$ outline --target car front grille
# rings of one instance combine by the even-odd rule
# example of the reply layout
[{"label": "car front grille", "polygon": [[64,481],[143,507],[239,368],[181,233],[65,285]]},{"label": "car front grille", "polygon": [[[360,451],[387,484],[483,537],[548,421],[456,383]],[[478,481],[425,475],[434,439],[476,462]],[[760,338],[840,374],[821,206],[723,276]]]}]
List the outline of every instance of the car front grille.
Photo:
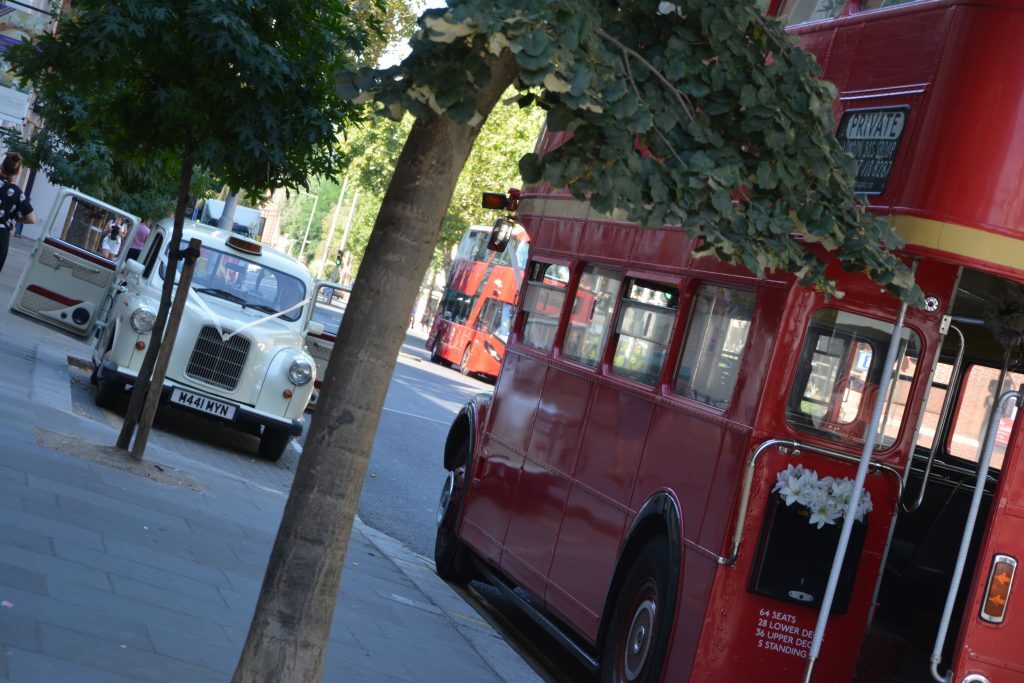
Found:
[{"label": "car front grille", "polygon": [[237,386],[250,349],[250,340],[240,336],[234,336],[224,342],[215,327],[205,325],[200,332],[185,372],[187,376],[226,390],[234,390]]}]

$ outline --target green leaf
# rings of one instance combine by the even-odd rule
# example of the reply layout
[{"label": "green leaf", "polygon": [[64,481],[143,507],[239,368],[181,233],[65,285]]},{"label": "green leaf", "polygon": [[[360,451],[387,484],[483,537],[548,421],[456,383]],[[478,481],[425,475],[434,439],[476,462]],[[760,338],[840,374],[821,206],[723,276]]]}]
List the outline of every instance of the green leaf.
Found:
[{"label": "green leaf", "polygon": [[541,181],[542,177],[542,167],[539,156],[532,152],[522,156],[519,162],[519,169],[524,181],[528,183],[536,183]]}]

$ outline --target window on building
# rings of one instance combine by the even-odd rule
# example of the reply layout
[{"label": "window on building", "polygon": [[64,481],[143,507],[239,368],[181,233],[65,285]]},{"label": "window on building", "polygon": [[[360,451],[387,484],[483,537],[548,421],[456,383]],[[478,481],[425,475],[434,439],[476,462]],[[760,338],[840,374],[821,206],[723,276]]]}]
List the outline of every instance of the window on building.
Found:
[{"label": "window on building", "polygon": [[531,266],[527,285],[522,302],[523,320],[521,337],[524,344],[549,353],[553,347],[561,310],[566,297],[566,289],[569,278],[569,270],[565,265],[535,262]]},{"label": "window on building", "polygon": [[703,285],[698,288],[691,307],[690,319],[673,389],[682,396],[722,409],[728,408],[737,379],[741,357],[746,344],[754,309],[755,296],[752,292],[711,285]]},{"label": "window on building", "polygon": [[606,341],[610,331],[615,304],[620,286],[621,276],[619,272],[611,268],[589,265],[583,269],[577,289],[562,351],[564,357],[596,368],[601,361]]},{"label": "window on building", "polygon": [[[787,421],[796,429],[822,434],[841,440],[863,441],[871,418],[886,352],[892,332],[892,324],[836,309],[821,309],[813,315],[802,350],[786,411]],[[875,448],[884,448],[894,442],[902,425],[911,384],[915,375],[920,351],[919,337],[906,327],[902,333],[891,382],[882,410]]]},{"label": "window on building", "polygon": [[633,279],[628,279],[626,285],[619,313],[616,331],[618,335],[613,360],[613,370],[620,375],[651,386],[657,384],[665,359],[678,303],[678,291],[675,287],[655,282]]}]

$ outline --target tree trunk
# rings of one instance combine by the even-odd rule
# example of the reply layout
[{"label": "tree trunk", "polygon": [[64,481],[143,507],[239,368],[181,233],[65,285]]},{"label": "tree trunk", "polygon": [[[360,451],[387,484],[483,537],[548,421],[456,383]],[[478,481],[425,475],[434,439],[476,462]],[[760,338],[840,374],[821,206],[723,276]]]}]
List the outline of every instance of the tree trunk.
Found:
[{"label": "tree trunk", "polygon": [[189,243],[188,254],[181,272],[169,316],[167,326],[168,343],[162,345],[155,364],[149,388],[139,422],[134,444],[130,453],[137,461],[143,458],[153,420],[157,409],[171,354],[173,350],[173,342],[177,333],[188,296],[196,263],[200,255],[201,241],[194,237]]},{"label": "tree trunk", "polygon": [[[417,120],[403,149],[377,218],[328,367],[320,401],[310,428],[266,572],[251,628],[232,682],[304,683],[321,679],[324,656],[346,549],[381,410],[418,288],[428,264],[458,178],[481,126],[454,124],[447,116]],[[477,108],[485,119],[517,74],[514,57],[506,53],[492,64],[491,80],[481,92]]]},{"label": "tree trunk", "polygon": [[[116,443],[117,448],[127,450],[131,444],[132,437],[142,412],[146,397],[151,385],[150,381],[162,343],[173,343],[173,339],[164,340],[164,334],[170,309],[174,278],[170,276],[163,281],[160,303],[147,351],[140,368],[135,385],[132,390],[129,406]],[[193,174],[193,159],[196,143],[191,140],[186,143],[183,153],[177,200],[170,243],[173,247],[168,255],[167,274],[176,273],[178,258],[177,253],[182,238],[184,218]],[[162,382],[154,389],[159,392],[162,388]]]}]

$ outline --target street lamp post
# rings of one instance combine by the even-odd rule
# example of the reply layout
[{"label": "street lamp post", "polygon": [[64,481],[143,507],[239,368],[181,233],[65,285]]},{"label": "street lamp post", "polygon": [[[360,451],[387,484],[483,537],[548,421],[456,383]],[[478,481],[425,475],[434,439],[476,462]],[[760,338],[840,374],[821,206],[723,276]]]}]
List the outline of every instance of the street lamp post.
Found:
[{"label": "street lamp post", "polygon": [[297,193],[315,197],[314,198],[314,202],[300,248],[299,254],[296,256],[301,259],[305,247],[307,242],[308,236],[315,212],[319,196],[304,191],[300,191]]}]

